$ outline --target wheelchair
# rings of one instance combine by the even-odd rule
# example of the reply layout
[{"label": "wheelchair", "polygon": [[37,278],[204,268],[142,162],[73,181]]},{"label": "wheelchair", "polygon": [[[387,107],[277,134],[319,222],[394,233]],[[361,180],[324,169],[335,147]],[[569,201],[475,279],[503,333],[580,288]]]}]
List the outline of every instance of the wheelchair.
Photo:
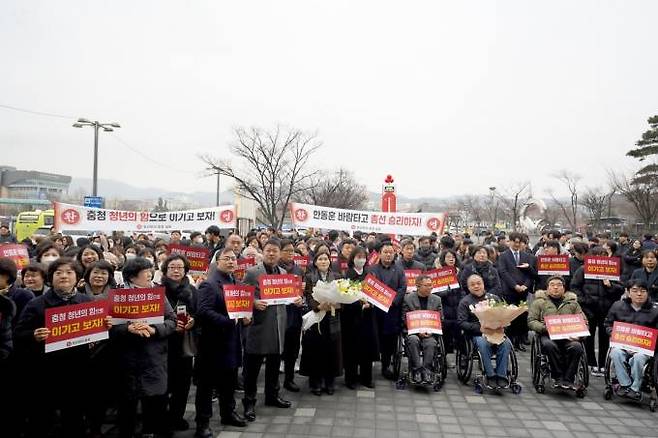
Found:
[{"label": "wheelchair", "polygon": [[[650,411],[655,412],[658,405],[657,389],[658,387],[658,362],[654,356],[649,359],[645,365],[643,373],[643,379],[641,389],[642,398],[636,402],[641,403],[646,400],[645,393],[649,395],[648,403]],[[604,373],[605,386],[604,393],[605,400],[611,400],[616,393],[620,386],[614,371],[614,367],[612,363],[611,352],[612,348],[609,348],[606,357]],[[630,366],[626,362],[626,368],[630,376]]]},{"label": "wheelchair", "polygon": [[[546,387],[545,380],[551,378],[551,374],[550,363],[547,355],[543,353],[541,348],[540,335],[533,332],[531,347],[531,374],[534,387],[537,393],[544,393]],[[583,345],[583,352],[580,356],[575,378],[574,387],[569,389],[574,391],[578,398],[584,398],[586,394],[589,383],[589,370],[584,345]]]},{"label": "wheelchair", "polygon": [[[462,336],[458,346],[456,344],[456,368],[458,380],[467,385],[473,373],[474,362],[478,362],[479,374],[476,374],[473,380],[474,388],[475,392],[479,394],[483,393],[485,387],[484,382],[484,369],[481,356],[473,340]],[[520,394],[522,390],[522,385],[517,381],[518,377],[519,369],[517,358],[513,348],[510,350],[507,374],[508,381],[510,382],[509,387],[510,391],[514,394]],[[495,362],[496,356],[496,352],[492,356],[492,362]]]},{"label": "wheelchair", "polygon": [[[443,340],[441,335],[433,335],[437,338],[437,343],[431,369],[430,371],[433,373],[433,380],[428,383],[416,383],[411,380],[409,367],[408,354],[406,347],[406,336],[402,333],[398,336],[398,340],[395,353],[393,357],[393,372],[396,383],[396,389],[402,390],[406,388],[408,384],[419,386],[426,386],[431,387],[436,393],[440,390],[444,383],[447,375],[447,360]],[[403,358],[407,356],[407,366],[403,370]]]}]

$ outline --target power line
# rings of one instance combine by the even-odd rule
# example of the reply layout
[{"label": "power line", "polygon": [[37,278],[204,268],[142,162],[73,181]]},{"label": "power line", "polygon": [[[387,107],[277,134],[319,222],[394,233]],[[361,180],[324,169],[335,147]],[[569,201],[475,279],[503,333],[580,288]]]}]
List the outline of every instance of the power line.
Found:
[{"label": "power line", "polygon": [[15,111],[32,114],[50,117],[60,118],[67,119],[75,119],[77,117],[64,115],[53,113],[37,111],[16,107],[8,105],[0,104],[0,108],[3,108]]}]

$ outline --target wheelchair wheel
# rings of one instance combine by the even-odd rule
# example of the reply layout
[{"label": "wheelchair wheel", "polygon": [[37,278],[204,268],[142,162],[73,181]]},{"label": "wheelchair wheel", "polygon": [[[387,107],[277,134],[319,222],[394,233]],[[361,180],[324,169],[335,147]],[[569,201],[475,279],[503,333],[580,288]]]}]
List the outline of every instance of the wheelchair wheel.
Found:
[{"label": "wheelchair wheel", "polygon": [[472,345],[470,341],[463,339],[462,345],[457,346],[456,353],[456,369],[458,378],[463,384],[467,384],[471,376],[472,372],[473,362],[471,357],[472,355]]},{"label": "wheelchair wheel", "polygon": [[[604,380],[606,387],[612,387],[613,382],[612,375],[612,361],[610,353],[611,349],[608,349],[606,356],[604,372]],[[588,379],[589,377],[589,372],[588,374]]]},{"label": "wheelchair wheel", "polygon": [[516,382],[517,379],[519,374],[518,364],[517,357],[515,353],[513,347],[510,351],[509,362],[508,373],[509,381],[512,382]]},{"label": "wheelchair wheel", "polygon": [[545,388],[541,381],[541,359],[540,357],[541,353],[539,349],[538,340],[538,335],[535,335],[531,344],[531,354],[530,358],[532,382],[535,388],[537,393],[545,393]]},{"label": "wheelchair wheel", "polygon": [[[578,368],[576,374],[576,386],[580,388],[587,388],[589,384],[589,368],[587,364],[586,353],[583,352],[579,360]],[[607,360],[606,361],[606,369],[608,369]]]},{"label": "wheelchair wheel", "polygon": [[612,387],[608,386],[606,386],[604,392],[604,396],[605,400],[611,400],[612,398],[613,392]]},{"label": "wheelchair wheel", "polygon": [[436,364],[438,367],[435,369],[440,370],[441,381],[445,381],[447,374],[447,357],[445,347],[442,336],[438,337],[437,349],[440,354]]},{"label": "wheelchair wheel", "polygon": [[404,352],[404,348],[403,337],[401,334],[398,338],[397,347],[393,359],[393,376],[394,380],[399,380],[401,372],[402,360]]}]

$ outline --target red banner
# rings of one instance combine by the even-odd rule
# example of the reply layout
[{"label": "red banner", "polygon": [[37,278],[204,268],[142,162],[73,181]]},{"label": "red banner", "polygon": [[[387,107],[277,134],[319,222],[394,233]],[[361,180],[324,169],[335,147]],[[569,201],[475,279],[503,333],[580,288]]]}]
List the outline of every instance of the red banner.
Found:
[{"label": "red banner", "polygon": [[104,318],[108,317],[108,300],[99,300],[78,304],[49,308],[45,309],[45,327],[50,330],[50,334],[45,343],[45,352],[47,353],[103,340],[109,337]]},{"label": "red banner", "polygon": [[157,288],[115,289],[110,290],[109,294],[110,308],[110,314],[113,318],[113,324],[122,324],[130,322],[141,322],[149,324],[160,324],[164,322],[165,298],[165,287]]},{"label": "red banner", "polygon": [[253,312],[254,295],[255,287],[247,285],[231,285],[227,284],[223,286],[225,304],[230,319],[248,318],[252,318]]},{"label": "red banner", "polygon": [[259,277],[260,295],[260,300],[266,301],[268,305],[289,304],[294,302],[297,298],[301,296],[301,280],[299,276],[288,274],[280,274],[276,275],[263,275]]},{"label": "red banner", "polygon": [[569,259],[569,255],[539,255],[537,258],[538,275],[557,275],[566,276],[570,275]]},{"label": "red banner", "polygon": [[428,271],[425,273],[433,280],[433,285],[432,292],[434,293],[446,290],[450,288],[459,288],[459,282],[457,278],[456,271],[454,267],[447,266],[445,267]]},{"label": "red banner", "polygon": [[621,261],[619,257],[593,256],[585,256],[584,261],[584,279],[592,279],[618,281],[620,280],[621,266]]},{"label": "red banner", "polygon": [[653,357],[656,349],[656,345],[658,337],[658,329],[645,327],[643,326],[615,321],[613,327],[610,339],[610,346],[624,349],[630,351],[647,355]]},{"label": "red banner", "polygon": [[408,334],[416,334],[423,333],[438,334],[442,335],[441,313],[437,311],[418,310],[416,311],[411,311],[406,313],[406,325]]},{"label": "red banner", "polygon": [[309,264],[309,258],[308,256],[296,255],[297,256],[293,256],[293,261],[295,265],[303,269],[307,268]]},{"label": "red banner", "polygon": [[367,260],[367,265],[369,266],[376,265],[378,262],[379,264],[379,253],[376,251],[372,251]]},{"label": "red banner", "polygon": [[404,272],[407,284],[407,292],[413,292],[417,290],[416,283],[416,278],[420,275],[422,274],[422,270],[418,269],[410,269],[408,270],[404,270]]},{"label": "red banner", "polygon": [[0,247],[0,257],[10,258],[16,265],[19,271],[26,267],[30,262],[29,258],[29,254],[27,249],[25,245],[19,244],[2,244]]},{"label": "red banner", "polygon": [[244,278],[247,269],[251,267],[256,265],[255,257],[249,257],[247,258],[241,258],[237,260],[237,267],[235,271],[234,270],[234,275],[237,281],[242,281]]},{"label": "red banner", "polygon": [[204,247],[180,245],[181,244],[170,244],[168,247],[170,254],[179,254],[185,256],[188,260],[190,264],[190,273],[195,274],[203,274],[208,271],[209,263],[209,249]]},{"label": "red banner", "polygon": [[396,291],[392,289],[378,279],[373,274],[368,274],[365,278],[362,284],[362,291],[365,296],[366,300],[376,307],[386,312],[388,312],[396,295]]},{"label": "red banner", "polygon": [[562,315],[545,315],[544,320],[550,339],[553,340],[576,338],[590,336],[589,330],[582,314],[564,314]]}]

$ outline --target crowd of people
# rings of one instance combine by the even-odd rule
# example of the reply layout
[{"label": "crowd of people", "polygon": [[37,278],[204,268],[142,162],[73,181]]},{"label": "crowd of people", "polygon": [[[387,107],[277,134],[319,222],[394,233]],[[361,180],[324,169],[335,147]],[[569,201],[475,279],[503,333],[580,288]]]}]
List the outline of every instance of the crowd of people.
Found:
[{"label": "crowd of people", "polygon": [[[411,377],[416,383],[432,380],[431,358],[437,346],[436,337],[426,333],[407,335],[404,323],[405,312],[416,310],[440,310],[445,350],[450,359],[465,339],[471,340],[481,353],[487,387],[500,389],[509,385],[507,356],[510,350],[526,351],[529,331],[537,333],[548,356],[556,386],[568,387],[574,383],[574,358],[583,353],[580,339],[553,341],[546,335],[545,315],[584,313],[591,335],[583,340],[592,376],[602,375],[611,328],[615,320],[658,328],[658,293],[657,246],[651,235],[633,241],[623,232],[615,241],[605,234],[587,237],[553,231],[545,233],[532,248],[527,235],[515,232],[502,236],[487,236],[483,245],[475,244],[469,235],[459,233],[397,239],[387,235],[337,232],[283,235],[274,229],[224,236],[215,225],[206,230],[185,236],[178,230],[159,240],[148,234],[101,233],[74,241],[55,232],[22,242],[27,246],[32,261],[19,272],[10,258],[0,258],[0,371],[4,377],[0,410],[5,418],[2,437],[102,436],[101,426],[109,421],[116,424],[121,437],[133,437],[139,429],[142,437],[163,436],[192,427],[184,417],[191,386],[195,384],[195,437],[212,438],[213,399],[218,398],[221,423],[243,428],[256,419],[258,377],[264,362],[264,405],[285,409],[291,406],[281,389],[279,374],[283,366],[283,389],[293,393],[301,390],[297,374],[307,377],[311,394],[330,397],[336,390],[336,377],[344,375],[343,385],[351,391],[360,386],[374,388],[373,364],[381,361],[381,373],[387,380],[396,378],[392,364],[400,336],[406,336]],[[108,298],[109,289],[163,286],[166,293],[164,322],[157,324],[136,323],[116,324],[106,317],[109,339],[45,354],[44,343],[50,334],[45,325],[45,310]],[[361,281],[370,273],[396,293],[388,313],[362,301],[334,308],[312,299],[314,284],[340,278]],[[502,344],[490,343],[471,306],[483,300],[530,303],[529,315],[514,319]],[[293,304],[270,305],[260,299],[259,277],[287,273],[302,278],[303,291]],[[649,357],[617,348],[611,352],[623,397],[638,398],[642,368]],[[242,282],[255,287],[253,318],[230,319],[223,293],[225,286]],[[586,254],[622,258],[621,281],[595,280],[583,276],[583,261]],[[431,278],[425,275],[416,278],[416,291],[408,292],[405,270],[430,270],[449,266],[456,270],[459,282],[433,295]],[[171,243],[208,248],[211,263],[207,274],[192,276],[186,256],[168,252]],[[569,254],[570,270],[568,277],[538,275],[536,255]],[[321,322],[302,332],[302,316],[308,311],[331,310]],[[241,280],[236,275],[239,258],[254,257],[255,261]],[[7,227],[1,227],[0,243],[13,243]],[[308,267],[294,263],[295,255],[308,257]],[[237,391],[243,393],[241,414],[235,401]],[[183,319],[174,309],[185,308]],[[490,363],[494,351],[498,362]],[[630,362],[630,374],[623,365]]]}]

